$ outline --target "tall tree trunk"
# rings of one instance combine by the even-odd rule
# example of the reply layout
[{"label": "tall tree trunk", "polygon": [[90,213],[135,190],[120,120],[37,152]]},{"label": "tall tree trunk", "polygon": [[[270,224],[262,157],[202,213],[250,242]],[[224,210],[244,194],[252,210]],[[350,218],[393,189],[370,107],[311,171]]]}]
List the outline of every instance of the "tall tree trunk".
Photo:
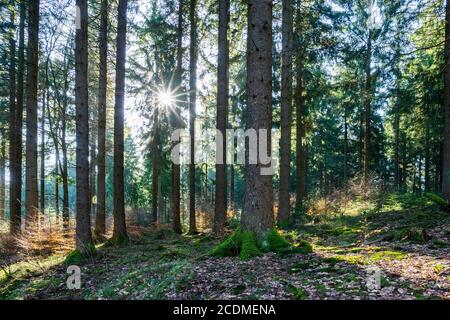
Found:
[{"label": "tall tree trunk", "polygon": [[[235,157],[234,150],[236,150],[236,145],[234,140],[234,138],[232,142],[233,146],[233,154],[229,155],[231,156],[230,167],[230,193],[229,206],[232,213],[234,213],[235,207],[235,174],[234,159]],[[236,114],[236,108],[237,102],[233,103],[231,116],[232,118],[231,122],[232,122],[231,128],[233,129],[235,124]]]},{"label": "tall tree trunk", "polygon": [[[9,131],[9,137],[10,141],[9,148],[10,163],[11,169],[10,194],[11,204],[10,232],[14,234],[20,232],[20,206],[18,209],[16,205],[20,205],[20,201],[17,196],[16,192],[17,192],[16,184],[18,183],[17,178],[17,162],[15,148],[17,137],[16,126],[17,128],[16,101],[16,66],[15,68],[16,55],[15,30],[13,29],[10,34],[9,43],[9,114],[10,118]],[[11,25],[15,26],[15,14],[14,7],[12,7],[11,14]],[[1,169],[4,176],[4,160],[2,157],[2,164]],[[0,215],[4,220],[5,217],[4,209],[0,214]],[[2,141],[5,139],[3,131],[2,133]]]},{"label": "tall tree trunk", "polygon": [[66,138],[67,121],[65,116],[67,111],[68,103],[68,97],[67,93],[69,89],[68,78],[69,63],[67,60],[67,51],[65,54],[64,86],[63,103],[61,114],[61,144],[62,158],[61,173],[63,188],[63,213],[62,211],[63,225],[64,229],[67,229],[69,226],[69,200],[68,177],[68,154]]},{"label": "tall tree trunk", "polygon": [[[305,163],[305,146],[303,145],[304,127],[304,118],[303,120],[304,110],[303,90],[302,75],[303,71],[301,58],[301,50],[300,48],[296,50],[296,87],[295,91],[296,125],[296,170],[297,168],[296,177],[296,211],[300,213],[303,203],[303,201],[306,195],[305,188],[305,176],[306,170]],[[296,16],[300,15],[299,9]]]},{"label": "tall tree trunk", "polygon": [[40,199],[39,197],[40,202],[39,206],[40,212],[43,216],[45,213],[45,116],[46,116],[45,112],[46,106],[49,102],[48,97],[49,99],[49,90],[48,85],[49,87],[48,74],[48,58],[47,60],[45,70],[45,81],[44,85],[42,105],[41,114],[41,134],[40,157]]},{"label": "tall tree trunk", "polygon": [[[269,157],[271,153],[272,102],[272,8],[273,2],[269,0],[248,0],[248,7],[247,66],[247,129],[255,129],[258,135],[259,145],[266,144]],[[261,163],[261,154],[258,155],[257,165],[246,162],[244,203],[241,221],[243,231],[250,231],[255,233],[258,241],[268,229],[272,228],[274,223],[273,210],[273,196],[272,175],[263,175],[262,169],[267,169],[267,165]],[[266,130],[266,137],[267,141],[263,141],[260,130]],[[258,148],[258,153],[262,150]]]},{"label": "tall tree trunk", "polygon": [[395,160],[394,158],[395,164],[395,173],[394,182],[396,189],[396,191],[400,191],[400,150],[400,116],[399,103],[397,102],[396,110],[395,111],[394,127],[394,131],[395,139],[394,146]]},{"label": "tall tree trunk", "polygon": [[227,202],[227,183],[226,160],[226,136],[229,90],[228,68],[229,62],[229,44],[227,35],[229,23],[230,0],[219,0],[219,8],[218,65],[217,102],[217,130],[221,132],[222,138],[222,147],[219,153],[219,144],[216,145],[216,152],[218,156],[216,159],[215,204],[214,226],[213,231],[217,234],[222,234],[224,227],[226,218]]},{"label": "tall tree trunk", "polygon": [[343,175],[344,185],[345,189],[347,187],[348,173],[348,108],[346,104],[344,107],[344,162]]},{"label": "tall tree trunk", "polygon": [[0,221],[6,221],[5,200],[5,175],[6,143],[6,138],[5,131],[1,131],[0,153]]},{"label": "tall tree trunk", "polygon": [[422,183],[421,185],[422,177],[422,158],[423,157],[419,156],[418,173],[418,191],[421,192],[422,192]]},{"label": "tall tree trunk", "polygon": [[127,0],[119,0],[118,14],[117,37],[116,75],[115,109],[114,110],[114,222],[113,239],[120,242],[128,239],[126,227],[125,214],[124,191],[124,106],[125,84],[126,41],[127,23]]},{"label": "tall tree trunk", "polygon": [[428,105],[426,108],[425,123],[425,143],[424,147],[425,151],[425,192],[430,191],[431,186],[430,179],[430,161],[431,163],[430,154],[430,123]]},{"label": "tall tree trunk", "polygon": [[[58,114],[60,111],[56,102],[55,101],[52,109],[49,104],[49,100],[47,97],[47,110],[49,126],[49,133],[52,138],[54,146],[55,152],[55,159],[54,178],[55,176],[54,185],[54,191],[55,203],[54,203],[56,223],[59,224],[59,181],[59,177],[60,153],[58,132],[59,126],[54,122],[59,122],[61,118],[58,118]],[[54,76],[54,84],[56,89],[56,80]],[[52,115],[51,110],[53,110],[53,120]]]},{"label": "tall tree trunk", "polygon": [[59,148],[56,144],[55,147],[55,167],[54,171],[55,179],[55,185],[54,189],[55,195],[54,193],[55,201],[55,213],[56,223],[59,224],[60,207],[59,204],[59,168],[58,170],[59,164],[59,156],[60,158],[59,152]]},{"label": "tall tree trunk", "polygon": [[89,174],[89,195],[90,203],[89,201],[91,215],[95,215],[95,211],[96,207],[93,200],[95,196],[96,192],[96,138],[93,133],[92,135],[92,139],[90,145],[90,149],[89,154],[90,152]]},{"label": "tall tree trunk", "polygon": [[75,58],[75,83],[76,125],[76,248],[81,253],[85,255],[89,253],[92,248],[92,241],[89,204],[89,121],[88,94],[88,7],[87,0],[77,0],[76,4],[79,9],[79,20],[80,24],[76,31]]},{"label": "tall tree trunk", "polygon": [[[182,232],[180,217],[180,164],[178,163],[172,162],[172,191],[171,198],[172,218],[173,228],[174,232],[181,234]],[[176,68],[176,90],[181,92],[182,78],[182,60],[183,50],[182,46],[183,32],[183,0],[179,0],[178,16],[177,37],[177,45]],[[175,106],[175,113],[172,117],[173,121],[173,127],[178,129],[182,126],[180,124],[181,120],[181,115],[179,106]]]},{"label": "tall tree trunk", "polygon": [[365,94],[364,96],[365,100],[364,104],[365,108],[364,115],[364,180],[366,184],[369,178],[370,162],[370,152],[371,120],[372,80],[371,70],[372,50],[372,31],[373,30],[369,29],[367,42],[366,63],[366,73]]},{"label": "tall tree trunk", "polygon": [[38,200],[38,187],[37,183],[38,179],[37,153],[38,137],[38,101],[37,97],[38,85],[38,48],[39,42],[38,38],[39,26],[39,0],[29,2],[28,13],[28,38],[27,61],[27,112],[26,123],[27,127],[26,142],[26,210],[28,226],[34,222],[37,216]]},{"label": "tall tree trunk", "polygon": [[290,212],[290,176],[291,144],[292,107],[292,59],[293,37],[293,8],[292,0],[282,0],[282,35],[281,86],[281,128],[280,151],[280,183],[279,198],[278,223],[286,222],[289,218]]},{"label": "tall tree trunk", "polygon": [[[20,17],[19,28],[19,36],[18,59],[16,103],[14,107],[10,112],[10,120],[11,126],[9,150],[10,158],[10,230],[11,234],[16,234],[20,232],[22,223],[21,214],[22,196],[21,198],[22,188],[22,135],[24,83],[24,67],[25,61],[24,57],[25,37],[25,23],[27,7],[23,0],[19,4]],[[11,81],[10,85],[15,84],[15,81]]]},{"label": "tall tree trunk", "polygon": [[198,54],[197,45],[197,30],[196,7],[196,0],[190,0],[190,8],[189,12],[190,22],[190,79],[189,83],[190,89],[190,93],[189,97],[190,103],[189,110],[190,120],[189,118],[190,126],[190,153],[189,176],[189,233],[196,233],[197,231],[196,225],[195,176],[195,129],[196,107],[197,81],[197,58]]},{"label": "tall tree trunk", "polygon": [[444,126],[443,157],[442,188],[442,192],[445,198],[450,199],[450,70],[449,66],[450,62],[450,1],[447,0],[446,4],[445,27],[445,49],[444,53],[445,57],[444,80]]},{"label": "tall tree trunk", "polygon": [[108,43],[108,0],[102,0],[101,5],[101,18],[100,25],[99,48],[99,57],[100,61],[99,66],[99,78],[98,101],[98,148],[97,163],[98,167],[97,180],[97,210],[95,228],[94,232],[97,237],[105,235],[106,231],[106,225],[105,221],[106,217],[105,211],[106,203],[106,187],[105,183],[106,171],[105,159],[106,153],[106,104],[107,82],[107,65]]},{"label": "tall tree trunk", "polygon": [[158,105],[155,106],[153,133],[152,146],[152,222],[157,224],[158,218],[158,205],[159,195],[158,197],[159,190],[158,181],[159,183],[158,170],[159,172],[158,165],[158,160],[159,156],[158,152],[159,134],[158,125],[159,127],[159,116]]}]

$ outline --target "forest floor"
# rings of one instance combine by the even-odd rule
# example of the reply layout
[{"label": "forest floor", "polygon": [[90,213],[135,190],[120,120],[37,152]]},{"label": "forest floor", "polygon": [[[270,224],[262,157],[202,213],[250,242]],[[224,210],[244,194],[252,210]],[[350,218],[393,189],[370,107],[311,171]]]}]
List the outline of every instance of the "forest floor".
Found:
[{"label": "forest floor", "polygon": [[414,195],[389,194],[378,202],[362,201],[352,201],[336,213],[315,219],[315,223],[300,224],[281,230],[289,241],[307,240],[313,244],[313,253],[284,255],[269,253],[245,262],[236,257],[217,258],[209,256],[208,252],[221,241],[208,234],[189,235],[176,235],[166,228],[144,228],[134,234],[127,245],[116,247],[105,245],[98,247],[96,256],[81,263],[81,290],[67,290],[67,266],[64,262],[64,255],[53,255],[43,258],[16,262],[0,273],[0,299],[450,299],[450,214],[441,211],[425,198]]}]

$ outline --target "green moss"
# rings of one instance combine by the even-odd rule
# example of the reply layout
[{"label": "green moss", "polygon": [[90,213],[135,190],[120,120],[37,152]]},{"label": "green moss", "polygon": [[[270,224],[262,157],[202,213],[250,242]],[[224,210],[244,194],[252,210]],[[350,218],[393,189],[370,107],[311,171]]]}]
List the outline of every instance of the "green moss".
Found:
[{"label": "green moss", "polygon": [[296,253],[305,254],[312,253],[313,249],[311,244],[309,242],[302,240],[301,241],[294,245],[292,249],[292,252]]},{"label": "green moss", "polygon": [[235,231],[235,232],[218,245],[211,251],[211,255],[220,257],[229,256],[239,256],[243,259],[249,259],[259,255],[263,252],[275,252],[280,254],[301,253],[303,254],[312,252],[312,247],[307,241],[301,241],[298,243],[293,245],[289,242],[274,228],[270,230],[264,235],[262,240],[258,242],[253,232],[243,232],[239,226]]},{"label": "green moss", "polygon": [[79,264],[85,261],[85,259],[94,256],[96,252],[95,250],[95,246],[92,242],[88,247],[87,251],[85,252],[81,252],[81,251],[77,249],[72,251],[68,254],[67,254],[65,258],[64,263],[69,265],[72,264]]},{"label": "green moss", "polygon": [[294,264],[288,269],[288,273],[298,273],[302,271],[306,270],[310,268],[310,264],[307,262],[299,262]]},{"label": "green moss", "polygon": [[232,234],[221,243],[214,247],[211,253],[214,256],[222,257],[229,256],[238,256],[240,252],[241,242],[241,234],[242,232],[239,226]]},{"label": "green moss", "polygon": [[402,260],[408,257],[407,256],[405,253],[394,251],[380,251],[371,255],[369,259],[373,261],[388,260]]},{"label": "green moss", "polygon": [[288,289],[293,295],[295,300],[304,300],[308,298],[309,296],[308,292],[305,289],[293,286],[294,285],[290,285],[289,284]]},{"label": "green moss", "polygon": [[259,249],[256,244],[255,236],[253,232],[249,231],[245,232],[241,232],[241,247],[240,258],[244,260],[247,260],[255,257],[261,255],[262,252]]},{"label": "green moss", "polygon": [[270,251],[275,252],[280,252],[285,250],[291,246],[291,244],[282,236],[279,233],[275,228],[273,228],[268,231],[265,239],[262,244],[262,250],[266,252]]},{"label": "green moss", "polygon": [[446,200],[440,196],[436,194],[429,192],[425,194],[427,198],[428,198],[439,205],[443,207],[448,208],[450,207],[450,203]]},{"label": "green moss", "polygon": [[119,245],[123,245],[128,243],[129,239],[126,235],[120,234],[119,234],[110,239],[109,242],[110,244],[115,246]]}]

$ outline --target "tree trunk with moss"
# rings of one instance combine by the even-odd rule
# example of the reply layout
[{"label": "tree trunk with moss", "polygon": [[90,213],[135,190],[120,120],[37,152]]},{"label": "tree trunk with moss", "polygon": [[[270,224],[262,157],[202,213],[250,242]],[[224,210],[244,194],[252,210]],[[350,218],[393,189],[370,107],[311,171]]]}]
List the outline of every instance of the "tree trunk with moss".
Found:
[{"label": "tree trunk with moss", "polygon": [[[266,144],[269,157],[271,153],[272,100],[272,1],[249,0],[248,5],[248,28],[247,51],[247,129],[256,129],[260,143]],[[272,175],[263,175],[261,169],[267,168],[267,164],[262,164],[259,153],[257,164],[250,164],[246,160],[244,202],[241,223],[243,232],[249,231],[255,234],[257,240],[263,237],[266,232],[272,228],[274,223],[273,208],[273,196]],[[260,136],[262,130],[266,130],[267,138],[264,142]]]}]

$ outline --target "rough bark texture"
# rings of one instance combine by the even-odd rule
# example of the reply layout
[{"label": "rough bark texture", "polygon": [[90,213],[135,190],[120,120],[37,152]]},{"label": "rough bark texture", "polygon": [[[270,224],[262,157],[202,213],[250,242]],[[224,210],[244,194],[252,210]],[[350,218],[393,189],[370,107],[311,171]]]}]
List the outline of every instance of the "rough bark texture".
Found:
[{"label": "rough bark texture", "polygon": [[5,221],[6,217],[5,206],[5,170],[6,148],[6,141],[5,132],[3,131],[1,136],[0,149],[0,221]]},{"label": "rough bark texture", "polygon": [[[181,234],[182,232],[180,217],[180,173],[181,169],[180,165],[173,162],[172,165],[172,192],[171,197],[172,219],[173,228],[174,232]],[[176,69],[176,81],[177,91],[181,91],[182,77],[182,58],[183,50],[182,46],[183,32],[183,0],[179,0],[178,16],[177,37],[177,46]],[[180,118],[181,118],[179,106],[175,106],[175,113],[173,116],[173,128],[180,128]]]},{"label": "rough bark texture", "polygon": [[26,139],[26,214],[28,225],[36,220],[37,215],[38,201],[38,168],[37,164],[38,128],[38,97],[37,93],[38,89],[38,47],[39,43],[38,39],[39,23],[39,0],[29,2],[28,11],[28,38],[27,61],[27,111],[26,124],[27,128]]},{"label": "rough bark texture", "polygon": [[296,83],[295,96],[296,118],[296,165],[297,169],[296,176],[296,211],[299,212],[302,207],[304,199],[306,195],[306,159],[305,146],[303,145],[304,129],[304,121],[303,117],[304,113],[303,86],[302,77],[303,70],[302,65],[301,49],[297,49],[296,54]]},{"label": "rough bark texture", "polygon": [[87,254],[91,251],[92,240],[90,220],[89,195],[89,122],[88,99],[88,9],[87,0],[77,0],[76,3],[79,9],[79,14],[80,28],[76,30],[75,59],[75,93],[76,115],[76,249],[83,254]]},{"label": "rough bark texture", "polygon": [[[16,115],[16,69],[15,65],[16,59],[16,49],[15,36],[14,32],[11,32],[9,42],[9,121],[10,119],[9,128],[9,138],[10,140],[9,151],[11,167],[10,198],[12,199],[16,199],[16,176],[15,171],[18,169],[13,165],[16,161],[15,144],[17,138],[16,131],[17,122]],[[11,227],[10,229],[12,233],[17,232],[17,227],[14,228],[12,224],[13,220],[12,216],[11,221]],[[15,14],[13,10],[11,13],[11,22],[14,27]],[[5,220],[5,212],[3,207],[3,210],[0,214],[0,219]],[[16,205],[16,201],[11,201],[11,212]],[[4,159],[2,159],[2,165],[0,168],[4,174]],[[15,219],[17,217],[17,213],[13,213],[14,217]],[[5,139],[3,131],[2,133],[2,140]]]},{"label": "rough bark texture", "polygon": [[425,139],[424,143],[425,155],[425,169],[424,167],[425,173],[425,191],[429,192],[431,188],[430,169],[431,162],[430,155],[430,125],[429,112],[429,108],[427,105],[425,113]]},{"label": "rough bark texture", "polygon": [[394,176],[396,190],[399,191],[400,189],[400,136],[400,114],[399,107],[398,103],[397,103],[394,121],[395,144],[394,146],[395,160],[395,178]]},{"label": "rough bark texture", "polygon": [[117,241],[122,241],[128,239],[127,234],[125,216],[124,189],[124,111],[125,77],[126,45],[127,13],[127,0],[119,0],[118,14],[117,37],[116,73],[116,83],[114,117],[114,222],[113,239]]},{"label": "rough bark texture", "polygon": [[[96,207],[96,206],[93,200],[95,196],[96,192],[96,163],[97,165],[96,156],[96,147],[97,149],[96,143],[97,137],[92,133],[90,136],[91,141],[90,144],[90,155],[89,160],[90,158],[89,169],[89,197],[90,203],[89,201],[91,215],[95,217]],[[95,115],[93,121],[95,122]],[[92,130],[91,132],[93,132],[93,129]]]},{"label": "rough bark texture", "polygon": [[65,67],[64,74],[65,72],[64,83],[64,93],[61,122],[61,141],[62,161],[61,172],[63,188],[63,210],[62,214],[63,220],[63,226],[66,230],[69,226],[69,201],[68,178],[68,154],[66,138],[67,121],[65,115],[67,111],[68,102],[68,98],[67,94],[69,86],[68,83],[68,74],[69,64],[67,60],[67,51],[65,57]]},{"label": "rough bark texture", "polygon": [[[260,129],[267,130],[267,141],[259,142],[267,144],[268,155],[271,154],[272,99],[272,0],[249,0],[248,5],[248,28],[247,51],[247,129],[255,129],[260,137]],[[265,167],[258,158],[258,164],[246,164],[245,177],[245,190],[243,210],[241,220],[242,230],[254,232],[258,240],[274,225],[273,208],[273,196],[272,175],[261,175],[261,168]]]},{"label": "rough bark texture", "polygon": [[45,90],[43,90],[43,96],[41,114],[41,133],[40,156],[40,190],[39,197],[40,195],[39,201],[40,199],[39,207],[41,214],[45,214],[45,123],[46,111],[45,113],[46,106],[49,102],[48,73],[48,60],[47,60],[45,72],[45,85],[44,83]]},{"label": "rough bark texture", "polygon": [[[26,6],[25,2],[20,2],[19,5],[20,11],[19,34],[18,57],[16,102],[14,112],[11,109],[10,117],[11,127],[10,138],[9,153],[11,158],[10,163],[10,232],[13,234],[18,234],[21,230],[21,206],[22,202],[21,198],[22,188],[22,136],[24,81],[24,63],[25,65],[24,52],[25,43],[24,39],[26,12]],[[11,86],[14,82],[10,82]]]},{"label": "rough bark texture", "polygon": [[289,219],[290,211],[290,176],[291,136],[292,114],[292,67],[293,19],[292,0],[283,0],[282,5],[282,28],[281,79],[281,128],[280,151],[280,174],[278,222],[285,222]]},{"label": "rough bark texture", "polygon": [[97,210],[95,228],[95,235],[98,236],[106,234],[105,214],[106,196],[106,187],[105,183],[106,169],[105,163],[106,149],[106,105],[107,77],[108,29],[108,0],[102,0],[101,7],[100,35],[99,38],[99,79],[98,102],[98,148],[97,163],[98,167],[97,182]]},{"label": "rough bark texture", "polygon": [[348,109],[346,104],[344,107],[344,157],[343,180],[345,186],[347,185],[348,175],[348,151],[349,147],[348,130]]},{"label": "rough bark texture", "polygon": [[[216,167],[215,204],[214,226],[213,229],[214,233],[219,234],[223,232],[226,218],[227,202],[227,188],[226,155],[226,139],[227,117],[228,108],[229,88],[228,70],[229,60],[229,45],[227,36],[229,21],[229,12],[230,4],[229,0],[219,0],[219,20],[218,43],[218,69],[217,100],[217,116],[216,121],[217,129],[222,133],[222,155],[221,159],[217,159]],[[217,144],[217,148],[221,147]]]},{"label": "rough bark texture", "polygon": [[158,166],[158,160],[159,155],[158,154],[159,132],[158,127],[159,117],[158,106],[156,106],[154,116],[154,121],[152,145],[152,222],[157,224],[158,218],[158,195],[159,191]]},{"label": "rough bark texture", "polygon": [[449,66],[450,62],[450,1],[447,0],[446,4],[445,43],[445,57],[444,80],[444,132],[443,155],[442,189],[442,192],[445,197],[450,200],[450,70]]},{"label": "rough bark texture", "polygon": [[371,117],[372,83],[371,71],[372,49],[372,31],[373,30],[369,29],[367,44],[366,61],[366,82],[365,86],[364,117],[364,179],[366,183],[369,179],[370,161],[370,147],[371,125]]},{"label": "rough bark texture", "polygon": [[190,22],[190,79],[189,83],[190,89],[189,101],[190,100],[189,110],[190,120],[189,118],[190,126],[190,153],[189,176],[189,232],[193,233],[197,232],[196,223],[196,212],[195,189],[195,152],[194,154],[195,135],[196,99],[197,89],[197,58],[198,54],[197,45],[197,30],[196,7],[196,0],[190,0],[190,8],[189,12]]}]

